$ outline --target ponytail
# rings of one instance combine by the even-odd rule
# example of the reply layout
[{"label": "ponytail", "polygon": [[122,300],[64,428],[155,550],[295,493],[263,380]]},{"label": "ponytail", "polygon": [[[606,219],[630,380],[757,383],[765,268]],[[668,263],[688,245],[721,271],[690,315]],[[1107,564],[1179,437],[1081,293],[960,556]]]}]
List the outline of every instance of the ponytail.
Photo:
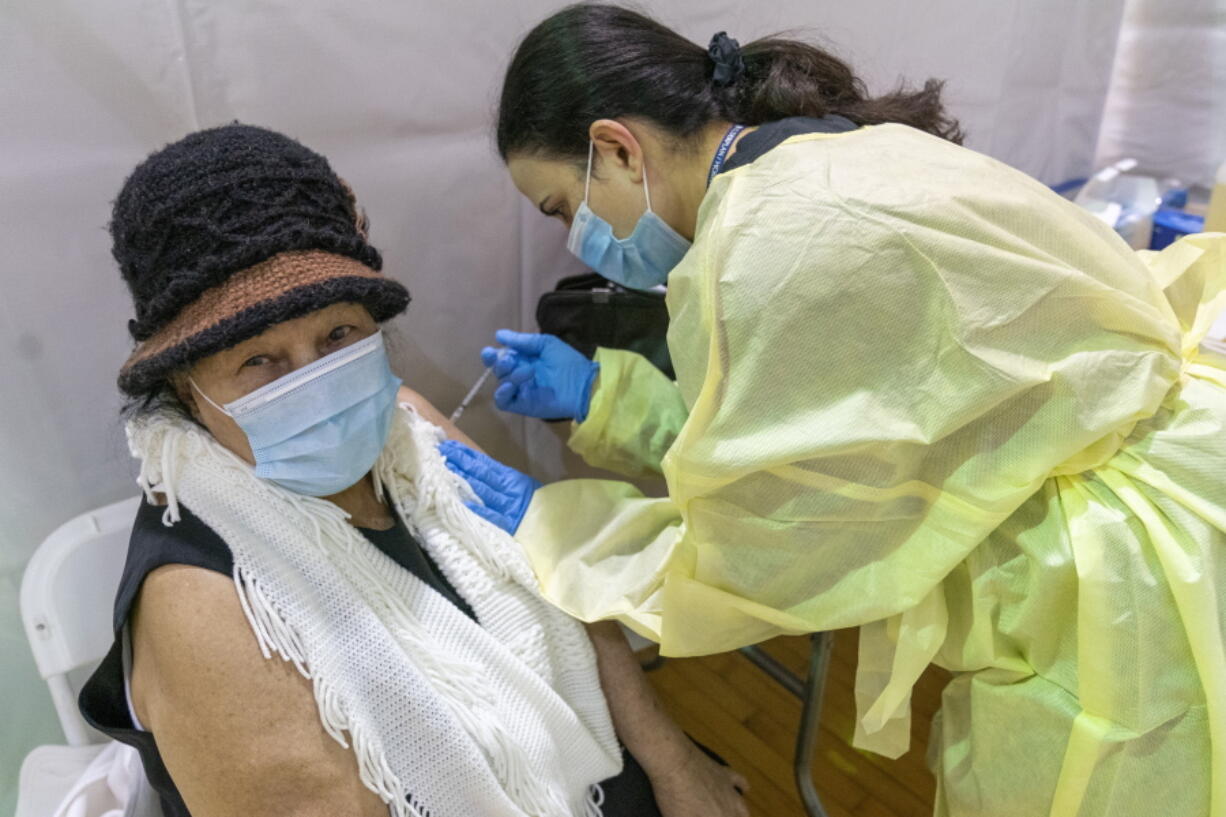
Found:
[{"label": "ponytail", "polygon": [[828,52],[803,42],[778,38],[765,38],[750,43],[741,51],[746,66],[744,80],[729,87],[732,98],[724,109],[728,119],[746,124],[758,124],[792,116],[820,117],[839,114],[859,125],[894,123],[904,124],[960,144],[964,136],[956,120],[948,115],[941,100],[944,82],[930,78],[918,92],[902,86],[883,96],[869,97],[864,83],[847,64]]},{"label": "ponytail", "polygon": [[579,158],[587,154],[589,123],[602,118],[636,117],[647,119],[682,142],[717,120],[756,125],[788,117],[840,115],[859,125],[901,123],[961,144],[963,134],[956,121],[946,113],[941,98],[943,82],[930,80],[918,91],[903,86],[881,97],[868,97],[864,84],[847,64],[823,49],[795,40],[773,37],[755,41],[742,48],[721,33],[706,50],[645,15],[615,5],[585,3],[564,8],[535,27],[519,45],[508,68],[501,95],[497,128],[497,147],[504,160],[517,152],[562,158]]}]

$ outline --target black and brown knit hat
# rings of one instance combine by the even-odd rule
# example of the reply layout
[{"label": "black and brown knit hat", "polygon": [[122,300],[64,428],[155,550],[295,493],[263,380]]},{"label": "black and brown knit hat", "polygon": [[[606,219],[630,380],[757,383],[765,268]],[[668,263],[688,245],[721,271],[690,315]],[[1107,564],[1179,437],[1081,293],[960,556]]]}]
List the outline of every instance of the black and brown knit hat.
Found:
[{"label": "black and brown knit hat", "polygon": [[349,188],[332,170],[325,158],[286,136],[262,128],[235,124],[196,132],[152,154],[131,173],[115,203],[111,225],[113,253],[133,297],[136,315],[128,329],[138,345],[119,373],[119,389],[134,397],[160,391],[169,372],[262,333],[270,326],[339,302],[361,302],[378,322],[402,313],[410,299],[404,286],[380,274],[381,254],[366,241],[366,221]]}]

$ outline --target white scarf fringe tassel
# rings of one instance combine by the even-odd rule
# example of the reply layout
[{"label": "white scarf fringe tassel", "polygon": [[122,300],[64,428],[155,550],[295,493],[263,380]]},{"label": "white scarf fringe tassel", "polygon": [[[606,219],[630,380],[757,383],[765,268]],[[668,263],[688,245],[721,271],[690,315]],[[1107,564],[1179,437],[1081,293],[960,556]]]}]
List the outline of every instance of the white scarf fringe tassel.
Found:
[{"label": "white scarf fringe tassel", "polygon": [[[575,813],[558,790],[541,779],[522,750],[503,727],[481,667],[445,653],[423,639],[424,629],[404,600],[388,592],[388,584],[366,550],[353,548],[355,533],[345,512],[326,500],[297,495],[251,477],[251,468],[222,447],[201,439],[203,432],[136,423],[129,427],[130,446],[142,460],[138,483],[151,503],[156,493],[165,497],[164,525],[179,521],[179,468],[187,462],[204,460],[232,473],[237,484],[255,484],[262,501],[278,506],[309,527],[310,537],[323,550],[340,542],[354,558],[335,561],[352,586],[365,588],[364,597],[477,745],[510,798],[530,817],[574,817]],[[508,580],[536,592],[535,579],[522,556],[505,552],[510,539],[491,535],[491,528],[462,504],[472,496],[469,486],[445,468],[436,450],[438,430],[422,431],[425,422],[417,420],[413,428],[396,422],[386,450],[374,472],[376,490],[392,500],[403,517],[423,532],[450,539],[473,555],[491,576]],[[386,802],[394,817],[431,817],[425,807],[408,793],[376,741],[370,739],[363,724],[353,723],[342,696],[328,680],[311,672],[304,643],[261,589],[260,580],[236,564],[233,578],[243,610],[265,658],[277,655],[311,680],[323,729],[341,745],[354,750],[362,782]],[[599,784],[592,784],[581,805],[583,817],[601,817],[604,794]],[[427,444],[437,459],[436,467],[409,462],[409,451]]]}]

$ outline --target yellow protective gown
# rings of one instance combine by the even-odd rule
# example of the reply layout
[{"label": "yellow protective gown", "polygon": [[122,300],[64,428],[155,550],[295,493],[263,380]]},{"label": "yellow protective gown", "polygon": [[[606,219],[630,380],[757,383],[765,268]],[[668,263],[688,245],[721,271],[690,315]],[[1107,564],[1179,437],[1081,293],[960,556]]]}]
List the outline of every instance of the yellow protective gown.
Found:
[{"label": "yellow protective gown", "polygon": [[1022,174],[981,155],[902,126],[886,125],[841,135],[801,135],[714,182],[700,209],[694,246],[669,278],[670,347],[679,381],[674,385],[632,354],[601,352],[602,372],[588,419],[575,430],[571,444],[594,463],[643,474],[661,459],[670,496],[648,499],[624,482],[569,480],[539,490],[518,533],[549,599],[583,620],[617,617],[676,656],[727,650],[776,635],[861,626],[856,744],[895,756],[907,748],[910,686],[931,660],[955,672],[930,749],[940,788],[935,813],[984,817],[1226,815],[1226,360],[1197,347],[1226,303],[1226,236],[1189,237],[1160,254],[1134,254],[1111,230]]}]

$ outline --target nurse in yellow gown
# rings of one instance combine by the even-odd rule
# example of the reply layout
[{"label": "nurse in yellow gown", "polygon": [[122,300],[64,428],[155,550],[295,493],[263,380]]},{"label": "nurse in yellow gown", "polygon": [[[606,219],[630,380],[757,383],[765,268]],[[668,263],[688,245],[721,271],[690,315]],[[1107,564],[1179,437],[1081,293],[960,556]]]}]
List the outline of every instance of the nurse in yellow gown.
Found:
[{"label": "nurse in yellow gown", "polygon": [[[536,489],[517,532],[548,599],[585,621],[616,617],[677,656],[730,650],[777,635],[860,626],[857,745],[896,757],[908,748],[910,687],[930,661],[953,671],[930,750],[938,785],[937,815],[1226,816],[1226,358],[1201,344],[1226,303],[1226,236],[1192,236],[1159,253],[1134,253],[1108,228],[1018,171],[955,144],[957,129],[941,112],[938,85],[872,100],[842,63],[803,44],[767,40],[744,47],[717,35],[708,52],[634,12],[589,4],[560,12],[529,34],[512,61],[503,91],[498,144],[518,187],[548,214],[607,222],[622,251],[611,274],[650,276],[662,243],[633,237],[649,209],[689,246],[666,276],[675,384],[634,353],[602,349],[569,443],[591,463],[632,475],[662,473],[669,496],[649,499],[624,481],[570,480]],[[548,357],[517,351],[499,403],[526,406],[571,388]],[[476,467],[467,475],[484,496],[498,475]],[[725,143],[732,123],[754,125]]]}]

